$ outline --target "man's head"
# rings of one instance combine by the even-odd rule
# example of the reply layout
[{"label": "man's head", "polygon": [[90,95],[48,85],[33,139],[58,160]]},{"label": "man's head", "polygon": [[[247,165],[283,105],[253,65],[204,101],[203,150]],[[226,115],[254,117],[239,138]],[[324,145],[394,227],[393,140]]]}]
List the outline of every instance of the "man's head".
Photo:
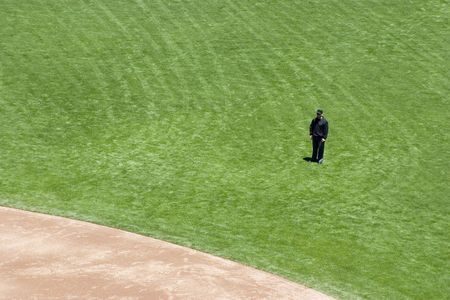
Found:
[{"label": "man's head", "polygon": [[323,110],[321,109],[317,109],[316,114],[316,118],[321,119],[323,115]]}]

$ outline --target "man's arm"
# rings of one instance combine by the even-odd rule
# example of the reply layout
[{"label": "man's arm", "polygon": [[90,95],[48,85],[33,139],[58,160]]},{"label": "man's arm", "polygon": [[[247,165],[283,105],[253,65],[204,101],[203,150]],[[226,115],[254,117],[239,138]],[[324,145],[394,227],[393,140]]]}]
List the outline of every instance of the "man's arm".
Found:
[{"label": "man's arm", "polygon": [[323,138],[324,140],[327,139],[328,131],[328,121],[324,123],[323,128]]}]

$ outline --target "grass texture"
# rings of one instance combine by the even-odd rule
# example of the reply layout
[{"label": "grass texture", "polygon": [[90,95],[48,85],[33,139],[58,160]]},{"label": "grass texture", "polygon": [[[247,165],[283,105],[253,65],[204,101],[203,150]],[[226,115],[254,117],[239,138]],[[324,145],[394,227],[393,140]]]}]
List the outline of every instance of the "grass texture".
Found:
[{"label": "grass texture", "polygon": [[[344,299],[442,299],[450,297],[449,183],[450,5],[448,1],[430,0],[337,0],[271,1],[227,0],[0,0],[0,205],[56,214],[117,227],[199,249],[270,271]],[[331,126],[323,165],[309,164],[302,159],[312,152],[307,129],[317,107],[323,108]]]}]

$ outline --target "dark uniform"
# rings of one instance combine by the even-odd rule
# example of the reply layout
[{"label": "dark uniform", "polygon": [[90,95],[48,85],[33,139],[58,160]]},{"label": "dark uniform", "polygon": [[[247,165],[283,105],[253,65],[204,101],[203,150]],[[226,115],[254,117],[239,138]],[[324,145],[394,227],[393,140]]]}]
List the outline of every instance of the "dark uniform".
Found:
[{"label": "dark uniform", "polygon": [[310,125],[310,135],[312,139],[313,147],[312,158],[310,159],[314,162],[322,163],[324,154],[325,143],[323,139],[327,140],[328,130],[328,121],[322,115],[322,111],[319,110],[317,113],[317,117],[313,119]]}]

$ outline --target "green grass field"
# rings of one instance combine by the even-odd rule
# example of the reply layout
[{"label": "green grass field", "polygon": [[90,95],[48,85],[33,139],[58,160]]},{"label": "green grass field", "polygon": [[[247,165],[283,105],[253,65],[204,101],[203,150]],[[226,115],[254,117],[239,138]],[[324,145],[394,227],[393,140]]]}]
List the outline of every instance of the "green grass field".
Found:
[{"label": "green grass field", "polygon": [[[121,228],[195,248],[270,271],[340,298],[397,299],[442,299],[450,297],[450,190],[449,186],[450,2],[443,0],[303,0],[256,1],[244,0],[0,0],[0,205],[61,215]],[[312,152],[307,129],[317,107],[324,108],[330,126],[325,165],[310,164],[302,160]]]}]

